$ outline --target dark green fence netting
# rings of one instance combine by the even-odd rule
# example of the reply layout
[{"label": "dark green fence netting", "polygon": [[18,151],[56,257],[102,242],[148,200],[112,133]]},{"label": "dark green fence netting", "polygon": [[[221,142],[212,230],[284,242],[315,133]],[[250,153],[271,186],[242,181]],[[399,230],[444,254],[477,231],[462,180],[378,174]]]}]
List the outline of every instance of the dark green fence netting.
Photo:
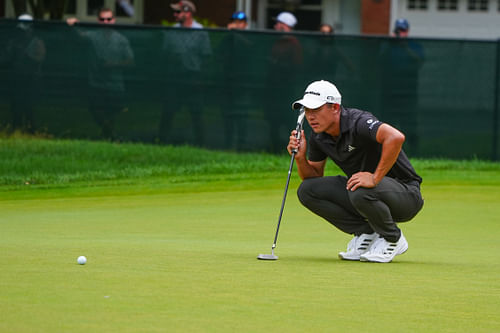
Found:
[{"label": "dark green fence netting", "polygon": [[208,148],[244,151],[264,151],[284,153],[290,130],[294,128],[296,115],[290,108],[291,102],[300,97],[305,87],[314,80],[325,79],[335,83],[343,96],[343,105],[370,111],[381,120],[401,129],[406,135],[405,149],[410,156],[429,157],[497,159],[498,153],[498,102],[499,42],[493,41],[410,39],[354,36],[327,36],[299,33],[291,35],[271,32],[251,31],[200,30],[135,26],[117,26],[81,25],[72,27],[56,22],[22,22],[2,19],[0,26],[0,130],[7,133],[17,130],[63,138],[105,139],[166,144],[189,144]]}]

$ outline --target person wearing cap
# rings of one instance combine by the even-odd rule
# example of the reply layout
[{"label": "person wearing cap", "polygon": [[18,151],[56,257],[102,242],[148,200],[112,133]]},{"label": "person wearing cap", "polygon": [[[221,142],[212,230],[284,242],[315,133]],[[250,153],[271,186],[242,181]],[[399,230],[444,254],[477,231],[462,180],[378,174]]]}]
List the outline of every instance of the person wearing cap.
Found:
[{"label": "person wearing cap", "polygon": [[410,29],[410,23],[405,19],[397,19],[394,24],[393,37],[382,42],[379,54],[379,66],[376,67],[380,70],[380,83],[381,93],[380,98],[381,104],[379,108],[379,114],[392,123],[397,128],[403,130],[406,134],[405,149],[408,154],[416,154],[419,148],[418,135],[418,116],[417,112],[418,98],[419,74],[425,59],[424,50],[421,44],[415,40],[408,38]]},{"label": "person wearing cap", "polygon": [[[369,112],[341,106],[341,95],[335,85],[327,81],[315,81],[307,87],[302,98],[292,104],[293,109],[305,108],[305,117],[313,132],[306,142],[303,131],[300,141],[293,130],[287,148],[291,155],[292,149],[297,149],[295,159],[299,175],[303,181],[298,189],[298,198],[303,205],[345,233],[354,235],[345,252],[340,252],[339,257],[344,260],[355,260],[375,262],[391,262],[396,255],[404,253],[408,248],[408,242],[396,223],[410,220],[422,209],[423,201],[420,191],[421,178],[416,172],[402,149],[405,135],[390,125],[379,120]],[[324,175],[327,158],[332,159],[346,175],[328,176]]]},{"label": "person wearing cap", "polygon": [[182,0],[178,2],[170,5],[174,12],[174,17],[177,23],[173,27],[196,28],[203,28],[203,26],[195,20],[193,16],[196,11],[196,6],[190,1]]},{"label": "person wearing cap", "polygon": [[399,37],[408,37],[409,31],[409,23],[406,19],[402,18],[396,20],[394,30],[394,36]]},{"label": "person wearing cap", "polygon": [[227,23],[227,28],[231,30],[232,29],[244,30],[248,28],[247,15],[242,11],[237,11],[232,14],[232,15],[228,24]]},{"label": "person wearing cap", "polygon": [[266,80],[268,86],[266,89],[268,96],[264,115],[269,124],[269,136],[270,150],[275,153],[282,153],[286,142],[280,132],[281,127],[286,127],[288,123],[292,124],[293,120],[289,113],[282,112],[282,107],[296,92],[290,90],[289,83],[295,82],[302,73],[303,67],[303,49],[297,37],[291,33],[298,22],[295,16],[289,12],[281,12],[275,19],[274,30],[278,32],[273,43],[269,60],[269,67],[267,71],[268,76]]},{"label": "person wearing cap", "polygon": [[0,53],[0,60],[8,66],[2,78],[6,84],[7,95],[10,102],[10,110],[12,114],[12,130],[18,130],[22,132],[35,133],[36,129],[34,113],[35,107],[39,100],[42,81],[42,73],[43,63],[46,58],[46,46],[44,41],[36,32],[33,22],[33,17],[29,14],[21,14],[17,19],[16,29],[10,33]]},{"label": "person wearing cap", "polygon": [[[162,53],[166,71],[165,76],[171,85],[166,92],[162,92],[163,108],[159,123],[158,134],[159,142],[170,143],[174,140],[187,140],[178,136],[173,139],[171,129],[174,123],[174,114],[186,107],[191,116],[191,120],[194,145],[203,146],[205,138],[202,112],[204,105],[204,94],[205,90],[203,85],[207,64],[213,52],[208,34],[193,17],[197,7],[190,1],[183,0],[171,5],[177,22],[172,29],[165,29],[163,37]],[[190,132],[188,128],[186,132]]]},{"label": "person wearing cap", "polygon": [[291,32],[294,28],[297,23],[297,19],[296,18],[292,13],[288,12],[281,12],[275,19],[275,21],[274,30],[278,31],[287,32]]},{"label": "person wearing cap", "polygon": [[[223,74],[225,82],[229,83],[225,89],[220,90],[219,97],[219,104],[222,115],[224,127],[224,135],[227,146],[234,150],[239,151],[246,149],[248,145],[247,138],[247,119],[255,98],[255,89],[248,79],[252,69],[253,58],[252,53],[255,47],[254,42],[244,33],[239,32],[248,28],[247,15],[241,11],[236,11],[230,17],[227,27],[230,31],[225,34],[218,46],[217,59],[214,63],[219,67],[219,72]],[[242,75],[248,80],[241,80]]]},{"label": "person wearing cap", "polygon": [[[127,110],[125,103],[125,96],[126,88],[124,74],[124,70],[134,64],[135,55],[129,41],[123,34],[116,29],[112,28],[116,22],[116,18],[112,9],[104,7],[97,12],[97,21],[100,29],[90,29],[78,28],[74,31],[83,39],[89,42],[91,49],[88,68],[88,103],[89,111],[96,123],[100,128],[100,135],[104,140],[115,140],[115,121],[118,114]],[[68,25],[73,26],[79,22],[77,18],[68,18],[66,21]]]}]

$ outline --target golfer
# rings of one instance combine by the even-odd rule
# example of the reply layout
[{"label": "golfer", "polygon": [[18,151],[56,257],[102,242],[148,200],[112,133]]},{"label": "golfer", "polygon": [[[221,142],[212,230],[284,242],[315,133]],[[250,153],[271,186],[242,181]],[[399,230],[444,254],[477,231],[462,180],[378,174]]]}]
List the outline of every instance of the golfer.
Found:
[{"label": "golfer", "polygon": [[[403,222],[411,220],[422,208],[423,200],[420,191],[421,178],[416,173],[402,149],[406,137],[400,131],[389,125],[380,121],[368,112],[341,106],[341,95],[335,85],[327,81],[315,81],[306,88],[303,98],[291,104],[294,109],[304,107],[306,119],[313,131],[308,140],[308,147],[302,130],[300,142],[296,137],[296,131],[292,131],[287,149],[291,153],[293,148],[298,150],[295,157],[299,175],[303,181],[298,190],[298,196],[301,203],[314,213],[322,217],[339,229],[354,236],[347,246],[347,251],[338,253],[341,259],[377,262],[391,262],[394,257],[407,251],[409,244],[395,222]],[[343,171],[347,176],[323,176],[327,158],[331,158]]]}]

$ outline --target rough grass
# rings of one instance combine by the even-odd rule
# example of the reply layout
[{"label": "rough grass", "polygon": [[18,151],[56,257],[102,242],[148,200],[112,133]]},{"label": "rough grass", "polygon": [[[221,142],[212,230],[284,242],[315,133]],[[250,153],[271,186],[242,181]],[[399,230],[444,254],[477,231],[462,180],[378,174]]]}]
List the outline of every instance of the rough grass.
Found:
[{"label": "rough grass", "polygon": [[[236,181],[249,179],[258,180],[269,178],[281,177],[286,173],[290,157],[285,154],[279,156],[266,154],[212,151],[186,146],[179,147],[124,143],[116,143],[70,140],[54,140],[20,137],[0,139],[0,186],[12,189],[19,189],[27,185],[36,185],[64,187],[95,183],[124,184],[137,184],[150,181],[172,183],[217,180],[231,180]],[[432,181],[484,181],[496,183],[499,181],[500,163],[476,160],[464,161],[438,160],[418,160],[411,160],[420,174]],[[327,173],[340,173],[339,169],[332,163],[328,163]]]}]

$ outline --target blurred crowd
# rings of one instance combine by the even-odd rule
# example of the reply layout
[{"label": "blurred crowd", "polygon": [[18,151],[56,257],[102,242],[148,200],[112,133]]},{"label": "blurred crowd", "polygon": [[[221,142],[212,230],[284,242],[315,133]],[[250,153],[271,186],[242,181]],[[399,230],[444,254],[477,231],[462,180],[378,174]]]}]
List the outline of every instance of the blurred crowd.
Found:
[{"label": "blurred crowd", "polygon": [[[166,77],[173,77],[182,69],[183,76],[175,80],[175,89],[168,90],[162,97],[161,117],[158,122],[156,140],[163,143],[179,143],[178,133],[172,135],[172,125],[179,110],[186,110],[191,116],[191,144],[203,147],[208,135],[203,119],[204,97],[203,73],[214,52],[209,35],[195,17],[197,9],[193,2],[185,0],[170,4],[175,22],[172,29],[164,30],[161,48],[164,61],[176,71],[164,73]],[[127,88],[123,73],[135,64],[134,50],[126,36],[118,29],[111,28],[116,22],[115,12],[109,8],[101,8],[95,20],[103,29],[88,29],[73,17],[66,20],[67,25],[72,28],[75,40],[83,40],[92,47],[88,59],[88,82],[87,105],[89,112],[100,131],[100,138],[116,140],[116,118],[128,109],[126,101]],[[291,91],[289,83],[298,81],[305,65],[303,46],[294,31],[298,23],[297,17],[291,12],[283,11],[273,18],[276,37],[269,49],[267,75],[261,79],[264,89],[259,90],[258,95],[264,91],[266,103],[263,114],[268,126],[268,151],[283,153],[290,125],[277,110],[285,108],[298,91]],[[16,75],[11,81],[10,106],[12,117],[11,128],[33,133],[37,128],[33,112],[38,96],[42,66],[47,51],[44,42],[35,32],[32,25],[33,17],[24,14],[18,17],[18,34],[10,38],[0,57],[3,62],[10,61]],[[415,42],[385,43],[379,51],[380,66],[387,66],[386,80],[381,80],[381,85],[385,87],[382,99],[392,101],[384,107],[384,111],[395,123],[409,133],[415,132],[409,127],[416,126],[416,119],[407,116],[401,109],[413,108],[416,103],[418,72],[424,58],[422,48]],[[220,102],[224,125],[224,134],[229,146],[237,150],[246,150],[252,144],[248,121],[251,105],[258,99],[257,92],[249,88],[244,82],[222,92]],[[217,52],[222,73],[227,82],[237,82],[239,68],[251,68],[247,57],[255,47],[254,42],[243,33],[237,32],[250,31],[248,18],[244,11],[236,11],[228,18],[227,29],[234,32],[225,36],[218,46],[225,50],[233,49],[233,54]],[[316,51],[314,69],[308,68],[311,79],[328,79],[335,82],[337,66],[343,66],[353,73],[357,70],[353,61],[335,44],[334,25],[319,22],[317,32],[323,46]],[[395,22],[393,37],[403,40],[408,36],[410,28],[408,20],[400,19]],[[133,8],[128,1],[119,1],[122,11],[133,16]],[[409,143],[416,146],[416,139],[410,135]],[[407,87],[401,95],[395,87]]]}]

